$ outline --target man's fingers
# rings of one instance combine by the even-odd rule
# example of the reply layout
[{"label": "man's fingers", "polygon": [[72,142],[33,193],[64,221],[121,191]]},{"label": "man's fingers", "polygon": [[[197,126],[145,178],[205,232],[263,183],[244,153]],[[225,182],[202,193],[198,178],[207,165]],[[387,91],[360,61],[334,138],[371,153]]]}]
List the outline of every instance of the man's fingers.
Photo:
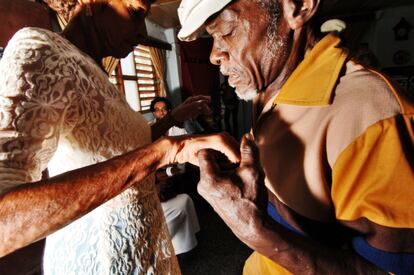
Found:
[{"label": "man's fingers", "polygon": [[212,113],[212,109],[210,108],[209,104],[208,104],[204,101],[197,101],[196,103],[196,107],[195,109],[197,113],[197,115],[203,114],[208,115]]},{"label": "man's fingers", "polygon": [[244,135],[241,141],[240,149],[241,157],[241,162],[240,166],[251,166],[256,165],[260,162],[259,155],[259,151],[253,139],[252,135],[249,133]]},{"label": "man's fingers", "polygon": [[204,104],[210,104],[211,100],[211,97],[209,96],[199,95],[197,96],[192,96],[187,98],[182,104],[186,106],[200,103],[199,104],[203,103]]},{"label": "man's fingers", "polygon": [[196,96],[192,96],[186,99],[185,101],[186,103],[190,103],[200,101],[208,103],[210,103],[211,99],[211,97],[209,96],[202,95],[198,95]]},{"label": "man's fingers", "polygon": [[204,181],[208,179],[213,175],[217,174],[220,170],[220,169],[216,161],[216,159],[212,150],[206,149],[202,149],[204,150],[200,150],[197,154],[199,164],[200,172],[200,180],[204,180]]},{"label": "man's fingers", "polygon": [[238,142],[232,137],[228,134],[223,132],[223,133],[204,136],[201,139],[197,140],[198,146],[198,150],[205,149],[212,149],[218,151],[222,153],[227,157],[230,162],[235,163],[240,163],[240,151]]},{"label": "man's fingers", "polygon": [[198,151],[197,155],[200,171],[200,180],[197,186],[197,190],[199,194],[203,197],[210,203],[210,199],[212,194],[216,193],[219,189],[216,184],[220,182],[219,177],[220,169],[217,163],[216,152],[210,149],[205,149]]},{"label": "man's fingers", "polygon": [[231,136],[224,132],[218,135],[215,135],[215,138],[219,140],[218,141],[213,143],[215,145],[213,149],[214,149],[225,154],[228,159],[233,163],[239,163],[241,159],[238,142]]},{"label": "man's fingers", "polygon": [[210,115],[212,111],[209,105],[210,103],[210,97],[201,95],[199,96],[193,96],[188,98],[181,104],[177,107],[172,110],[171,114],[177,121],[184,122],[185,120],[195,118],[201,114]]}]

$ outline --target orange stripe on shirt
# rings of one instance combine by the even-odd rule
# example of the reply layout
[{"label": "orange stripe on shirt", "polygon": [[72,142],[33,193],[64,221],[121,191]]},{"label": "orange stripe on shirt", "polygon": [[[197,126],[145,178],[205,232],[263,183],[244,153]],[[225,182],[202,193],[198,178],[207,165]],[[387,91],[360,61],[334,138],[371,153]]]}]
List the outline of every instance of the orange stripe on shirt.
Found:
[{"label": "orange stripe on shirt", "polygon": [[341,153],[336,162],[333,169],[332,196],[337,218],[341,220],[354,220],[364,217],[380,225],[396,228],[414,228],[414,213],[412,206],[414,195],[414,152],[413,148],[414,132],[414,119],[412,115],[401,115],[380,121],[368,128],[365,133],[358,138]]},{"label": "orange stripe on shirt", "polygon": [[288,275],[292,274],[287,270],[273,261],[257,252],[253,252],[246,261],[245,264],[243,271],[243,275]]}]

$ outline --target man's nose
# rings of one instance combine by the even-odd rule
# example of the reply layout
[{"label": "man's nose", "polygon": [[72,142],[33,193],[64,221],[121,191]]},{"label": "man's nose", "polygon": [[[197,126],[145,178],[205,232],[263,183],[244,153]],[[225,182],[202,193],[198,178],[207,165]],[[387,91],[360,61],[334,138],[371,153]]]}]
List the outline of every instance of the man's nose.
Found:
[{"label": "man's nose", "polygon": [[225,52],[221,50],[217,47],[213,46],[210,56],[210,62],[215,65],[221,65],[227,58],[228,60],[228,54]]}]

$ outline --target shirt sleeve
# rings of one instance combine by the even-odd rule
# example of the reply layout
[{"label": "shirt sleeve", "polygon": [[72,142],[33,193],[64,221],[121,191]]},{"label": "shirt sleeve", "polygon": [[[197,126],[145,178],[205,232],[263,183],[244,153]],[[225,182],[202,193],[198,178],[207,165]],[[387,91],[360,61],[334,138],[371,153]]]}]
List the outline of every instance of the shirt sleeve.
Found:
[{"label": "shirt sleeve", "polygon": [[414,228],[414,212],[411,207],[414,190],[413,154],[414,130],[413,114],[401,115],[396,116],[380,121],[371,126],[339,155],[333,170],[332,197],[335,207],[336,216],[339,220],[352,221],[361,218],[366,218],[380,225],[393,228]]},{"label": "shirt sleeve", "polygon": [[42,171],[46,166],[56,149],[65,119],[68,114],[68,107],[74,96],[73,92],[68,92],[68,81],[64,81],[60,68],[64,61],[53,48],[53,44],[49,41],[48,37],[38,30],[28,29],[22,29],[10,40],[0,64],[0,194],[20,184],[40,180]]}]

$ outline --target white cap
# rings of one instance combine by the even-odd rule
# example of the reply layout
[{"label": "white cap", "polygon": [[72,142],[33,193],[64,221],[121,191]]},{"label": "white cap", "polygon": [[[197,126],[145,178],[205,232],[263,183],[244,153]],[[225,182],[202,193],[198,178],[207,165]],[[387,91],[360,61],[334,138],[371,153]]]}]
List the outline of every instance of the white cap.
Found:
[{"label": "white cap", "polygon": [[183,41],[190,41],[194,40],[200,36],[204,32],[205,28],[204,24],[209,17],[223,9],[226,5],[233,0],[182,0],[180,5],[178,9],[178,14],[180,22],[182,27],[178,34],[178,38]]},{"label": "white cap", "polygon": [[331,19],[329,20],[328,20],[321,25],[320,30],[322,33],[335,32],[335,31],[340,33],[344,31],[346,28],[346,23],[343,21],[339,19]]}]

